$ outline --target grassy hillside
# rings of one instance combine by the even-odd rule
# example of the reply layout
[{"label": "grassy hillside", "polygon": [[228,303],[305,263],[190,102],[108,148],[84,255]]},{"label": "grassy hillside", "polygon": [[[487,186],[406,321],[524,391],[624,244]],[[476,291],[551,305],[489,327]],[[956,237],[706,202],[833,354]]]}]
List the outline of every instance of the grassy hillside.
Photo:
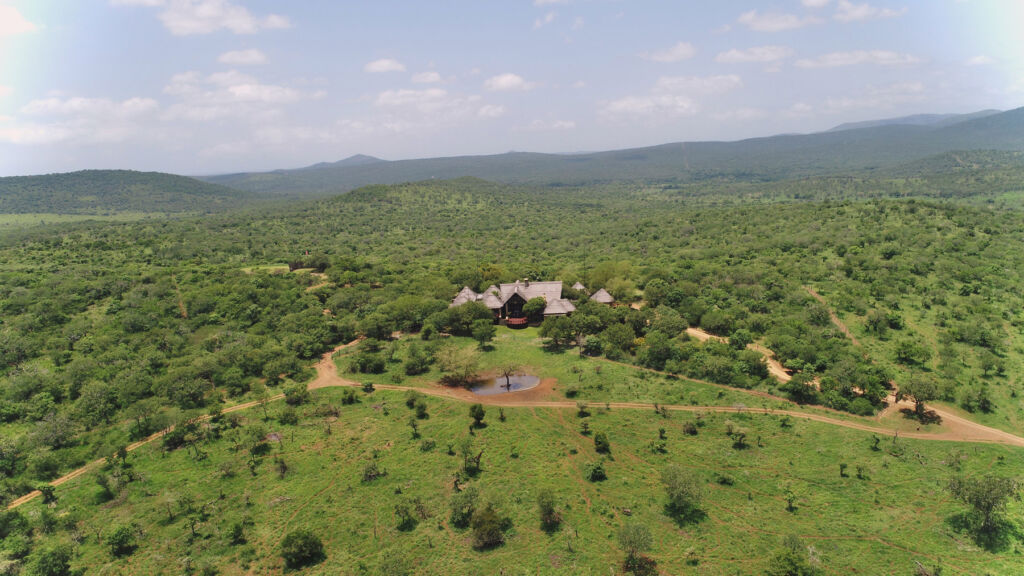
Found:
[{"label": "grassy hillside", "polygon": [[100,216],[123,212],[163,214],[180,213],[205,213],[239,207],[252,195],[186,177],[154,172],[139,172],[120,170],[89,170],[71,173],[0,178],[0,214],[22,214],[39,213]]},{"label": "grassy hillside", "polygon": [[[250,410],[216,435],[209,429],[195,446],[166,453],[153,446],[129,456],[130,482],[117,464],[60,490],[55,507],[34,503],[22,514],[53,518],[49,541],[76,541],[72,564],[100,573],[156,573],[182,569],[224,574],[282,573],[282,536],[300,527],[314,532],[325,544],[326,558],[303,574],[604,574],[620,566],[625,555],[615,537],[625,524],[643,524],[653,535],[649,556],[663,573],[761,574],[793,535],[827,575],[856,572],[913,573],[915,562],[943,568],[943,574],[1014,574],[1021,549],[1009,541],[981,549],[958,528],[964,508],[945,493],[944,485],[954,474],[992,471],[1021,476],[1020,451],[990,446],[960,446],[922,441],[887,441],[875,452],[870,434],[769,416],[673,415],[663,418],[626,410],[596,408],[584,419],[571,410],[507,408],[486,410],[485,426],[468,435],[466,404],[426,398],[428,418],[419,421],[418,437],[412,437],[403,395],[382,391],[360,396],[355,405],[343,405],[340,391],[324,390],[300,408],[297,424],[279,424],[284,405],[270,406],[266,424],[259,409]],[[503,545],[484,550],[473,549],[472,530],[453,524],[450,509],[456,477],[461,490],[479,490],[479,507],[487,500],[509,521]],[[683,466],[704,495],[696,509],[683,517],[668,513],[660,473],[672,464]],[[555,528],[543,528],[537,506],[538,494],[549,490],[561,521]],[[483,454],[480,472],[464,475],[460,451],[465,441]],[[111,536],[121,526],[127,526],[135,546],[114,556]],[[238,442],[252,430],[269,439],[253,458]],[[739,450],[725,431],[729,426],[746,428],[752,443]],[[612,449],[606,457],[595,452],[593,436],[607,433]],[[588,466],[602,461],[607,480],[588,481]],[[91,478],[121,478],[108,493]],[[372,462],[385,476],[364,482],[364,473]],[[682,432],[686,422],[698,424],[696,437]],[[663,429],[665,451],[651,451]],[[409,509],[412,519],[404,522],[396,511]],[[585,420],[593,432],[579,432]],[[850,465],[841,476],[839,463]]]},{"label": "grassy hillside", "polygon": [[[1019,548],[1020,504],[1012,504],[1004,540],[993,553],[977,545],[956,521],[961,508],[943,488],[959,461],[965,473],[1020,476],[1017,451],[995,447],[955,446],[907,441],[903,452],[872,451],[870,433],[798,423],[790,430],[771,417],[729,418],[747,430],[748,449],[733,450],[723,415],[711,419],[695,438],[679,434],[686,416],[600,411],[604,401],[790,408],[910,433],[944,430],[943,425],[883,409],[890,382],[918,393],[924,404],[1017,434],[1024,426],[1020,376],[1024,370],[1023,214],[1019,209],[1020,173],[1013,160],[965,160],[963,168],[904,176],[815,177],[781,182],[708,181],[553,188],[510,186],[470,179],[367,188],[330,199],[193,218],[119,223],[76,223],[9,233],[0,243],[0,487],[7,500],[156,431],[221,408],[298,390],[319,354],[361,335],[371,337],[340,361],[346,376],[359,382],[424,387],[449,374],[446,341],[474,347],[472,310],[447,308],[456,290],[522,278],[579,280],[636,307],[578,307],[587,322],[584,359],[565,336],[544,350],[538,330],[501,334],[482,360],[481,371],[512,359],[556,379],[553,401],[590,401],[592,430],[610,434],[609,481],[592,485],[578,474],[598,457],[588,451],[574,410],[507,408],[503,424],[492,410],[475,439],[487,445],[479,486],[514,522],[505,548],[473,552],[466,531],[441,528],[457,462],[445,450],[469,431],[466,405],[432,398],[419,432],[436,446],[421,453],[401,398],[381,389],[355,406],[339,406],[338,424],[326,439],[324,413],[305,404],[295,409],[301,424],[274,424],[264,432],[284,432],[249,472],[243,434],[263,410],[245,412],[238,432],[197,426],[165,457],[150,446],[133,456],[138,478],[113,468],[110,501],[95,501],[100,485],[88,477],[58,489],[55,509],[30,505],[25,523],[32,531],[2,546],[9,562],[34,564],[50,546],[73,541],[75,566],[112,563],[111,572],[158,573],[215,562],[227,573],[246,563],[267,574],[280,570],[277,548],[286,526],[309,525],[329,544],[324,573],[374,573],[382,559],[370,549],[406,550],[402,560],[465,573],[491,573],[526,557],[531,571],[602,573],[623,558],[614,534],[628,518],[645,522],[656,537],[651,554],[667,572],[760,573],[791,530],[814,548],[827,572],[912,571],[915,558],[953,573],[1010,573]],[[663,514],[658,475],[670,461],[685,464],[705,488],[704,521],[678,526]],[[765,346],[796,375],[788,387],[768,375],[759,352],[686,337],[686,327]],[[532,522],[538,490],[550,485],[556,492],[568,528],[549,538]],[[139,548],[121,561],[110,557],[110,530],[135,518]],[[419,496],[429,516],[399,536],[393,506]],[[374,450],[389,476],[365,486],[358,478]],[[228,543],[236,520],[248,544]],[[786,487],[797,497],[795,513],[785,510]],[[665,454],[658,445],[658,427],[666,427]],[[849,328],[853,341],[833,322],[832,313]],[[729,474],[734,484],[719,484],[714,473]],[[857,463],[865,465],[867,481],[855,477]],[[278,455],[289,469],[277,480]],[[415,342],[421,361],[410,370]],[[394,331],[417,336],[392,341]]]},{"label": "grassy hillside", "polygon": [[213,176],[208,181],[258,193],[300,193],[318,195],[343,192],[366,185],[471,176],[500,182],[551,185],[573,185],[642,180],[697,182],[710,178],[727,178],[751,181],[776,180],[887,168],[954,150],[1024,151],[1024,108],[991,115],[965,115],[957,123],[937,122],[929,125],[891,124],[805,135],[785,135],[731,142],[702,142],[678,143],[635,149],[571,155],[519,153],[385,162],[320,164],[306,169]]}]

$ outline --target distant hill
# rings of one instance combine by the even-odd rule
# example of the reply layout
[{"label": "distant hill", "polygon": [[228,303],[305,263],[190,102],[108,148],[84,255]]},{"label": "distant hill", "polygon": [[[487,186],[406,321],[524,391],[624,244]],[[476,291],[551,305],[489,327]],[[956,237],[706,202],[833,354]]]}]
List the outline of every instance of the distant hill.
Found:
[{"label": "distant hill", "polygon": [[155,172],[141,172],[121,170],[89,170],[76,172],[34,176],[0,177],[0,214],[48,213],[61,214],[88,214],[93,215],[116,212],[179,213],[203,213],[241,206],[253,194],[187,177]]},{"label": "distant hill", "polygon": [[992,115],[1002,113],[998,110],[985,110],[968,114],[921,114],[894,118],[857,122],[845,123],[828,130],[830,132],[896,125],[908,125],[942,127],[977,118],[981,118]]},{"label": "distant hill", "polygon": [[294,170],[212,176],[203,180],[255,193],[321,195],[344,192],[361,186],[470,176],[499,182],[551,185],[571,185],[628,180],[697,181],[712,178],[727,178],[756,181],[887,169],[947,152],[974,150],[1024,151],[1024,107],[1006,112],[924,117],[906,124],[891,119],[874,126],[844,129],[804,135],[783,135],[732,142],[706,142],[676,143],[643,148],[581,154],[545,154],[516,152],[507,154],[390,161],[361,157]]}]

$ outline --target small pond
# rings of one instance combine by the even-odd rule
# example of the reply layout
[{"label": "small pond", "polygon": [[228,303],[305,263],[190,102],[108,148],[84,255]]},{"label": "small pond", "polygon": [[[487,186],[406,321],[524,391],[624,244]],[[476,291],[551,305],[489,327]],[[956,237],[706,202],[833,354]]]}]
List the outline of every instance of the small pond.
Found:
[{"label": "small pond", "polygon": [[502,376],[486,381],[482,384],[476,387],[471,388],[472,392],[479,395],[493,395],[530,389],[536,387],[540,381],[539,377],[531,375],[522,374],[510,376],[506,385],[506,378]]}]

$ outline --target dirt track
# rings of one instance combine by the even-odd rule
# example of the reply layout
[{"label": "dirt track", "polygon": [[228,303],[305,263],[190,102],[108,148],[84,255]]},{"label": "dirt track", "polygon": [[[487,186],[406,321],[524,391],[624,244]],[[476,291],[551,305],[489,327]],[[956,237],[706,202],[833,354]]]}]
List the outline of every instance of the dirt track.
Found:
[{"label": "dirt track", "polygon": [[[377,384],[377,389],[401,391],[414,390],[426,395],[465,402],[474,402],[497,407],[513,407],[576,409],[578,402],[541,400],[551,393],[551,381],[547,379],[536,389],[491,396],[478,396],[465,389],[440,386],[417,387]],[[942,419],[942,432],[904,432],[899,435],[905,438],[954,442],[993,443],[1024,447],[1024,438],[978,424],[944,411],[934,410]],[[658,404],[668,411],[693,412],[776,414],[849,428],[886,436],[895,434],[894,430],[871,424],[796,410],[784,410],[744,407],[672,405]],[[362,387],[360,383],[338,376],[333,359],[335,352],[358,343],[358,340],[338,347],[324,354],[316,366],[317,377],[307,386],[311,390],[332,387]],[[84,474],[103,464],[106,459],[99,459],[51,482],[51,486],[59,486]],[[627,402],[595,403],[595,405],[605,404],[610,408],[620,409],[653,410],[655,404]],[[167,433],[169,429],[154,434],[127,447],[128,451],[133,451],[158,439]],[[13,509],[32,500],[40,495],[40,491],[33,491],[11,502],[7,508]],[[252,401],[224,408],[223,414],[247,409],[260,405],[261,401]],[[912,407],[909,402],[896,403],[890,395],[890,406],[879,417],[904,407]],[[283,400],[284,394],[269,397],[267,401]],[[197,421],[206,421],[210,416],[197,417]],[[703,332],[704,339],[716,337]],[[762,392],[751,396],[764,396]]]},{"label": "dirt track", "polygon": [[842,321],[828,304],[824,298],[815,290],[809,286],[804,286],[804,289],[814,298],[828,309],[831,321],[841,332],[848,337],[855,346],[859,346],[860,344],[846,325]]}]

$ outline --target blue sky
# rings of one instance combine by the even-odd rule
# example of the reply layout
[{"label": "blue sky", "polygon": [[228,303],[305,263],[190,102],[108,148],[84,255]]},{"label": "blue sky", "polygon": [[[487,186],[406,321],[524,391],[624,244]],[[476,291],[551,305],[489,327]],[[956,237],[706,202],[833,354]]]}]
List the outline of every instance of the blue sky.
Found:
[{"label": "blue sky", "polygon": [[694,140],[730,140],[789,132],[813,132],[845,122],[920,113],[966,112],[1024,106],[1024,42],[1018,29],[1024,18],[1021,0],[814,0],[691,2],[679,0],[380,0],[372,2],[293,0],[0,0],[0,175],[44,173],[91,168],[124,168],[198,174],[300,166],[361,153],[391,159],[519,151],[566,152],[612,149]]}]

